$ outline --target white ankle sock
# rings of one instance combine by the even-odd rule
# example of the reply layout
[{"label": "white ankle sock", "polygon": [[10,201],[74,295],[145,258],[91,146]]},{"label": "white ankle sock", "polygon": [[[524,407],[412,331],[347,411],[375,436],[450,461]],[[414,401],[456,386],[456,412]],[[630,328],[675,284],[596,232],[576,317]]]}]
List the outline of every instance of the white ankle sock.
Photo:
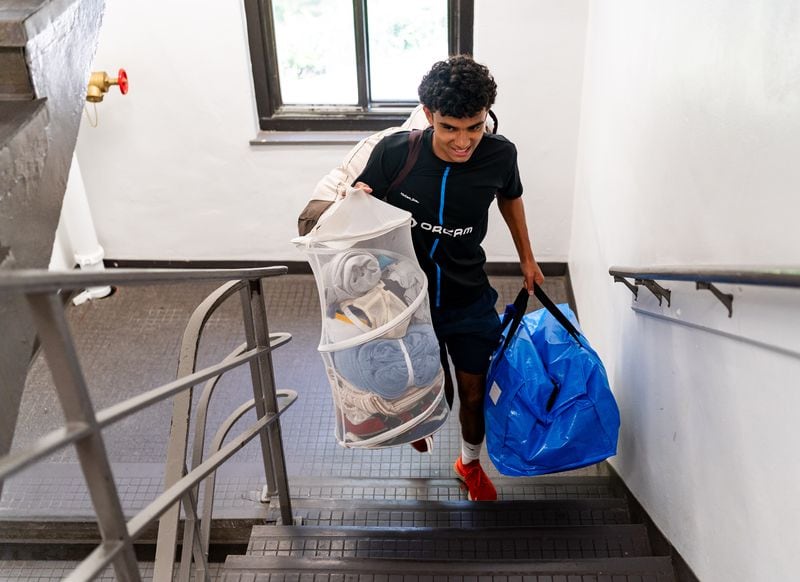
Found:
[{"label": "white ankle sock", "polygon": [[482,447],[482,442],[478,444],[473,444],[469,443],[462,438],[462,449],[461,456],[462,464],[467,464],[475,460],[479,459],[480,454]]}]

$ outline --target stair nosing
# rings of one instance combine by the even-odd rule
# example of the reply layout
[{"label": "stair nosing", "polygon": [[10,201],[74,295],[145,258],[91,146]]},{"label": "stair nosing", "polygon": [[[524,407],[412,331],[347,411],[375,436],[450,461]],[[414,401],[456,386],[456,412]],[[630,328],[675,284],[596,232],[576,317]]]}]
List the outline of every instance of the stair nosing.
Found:
[{"label": "stair nosing", "polygon": [[[318,548],[295,547],[295,540],[331,543],[339,542],[352,543],[388,541],[406,543],[423,540],[435,543],[446,541],[461,543],[505,543],[518,540],[533,541],[565,542],[578,540],[582,543],[589,540],[595,541],[600,539],[622,543],[619,549],[624,557],[651,556],[652,550],[646,524],[633,524],[545,525],[521,526],[440,527],[362,526],[253,526],[246,553],[253,556],[296,555],[276,552],[297,551],[300,557],[307,552],[316,552]],[[397,556],[398,559],[439,559],[420,555],[419,549],[409,556]],[[288,540],[292,541],[292,547],[266,547],[270,544],[282,544]],[[553,552],[565,548],[552,548]]]},{"label": "stair nosing", "polygon": [[[291,497],[292,507],[338,510],[345,509],[360,509],[364,510],[385,509],[399,511],[441,509],[465,510],[510,509],[540,505],[545,506],[581,506],[616,507],[628,509],[627,499],[616,497],[587,498],[531,499],[486,501],[452,500],[374,499],[367,499],[303,497]],[[270,510],[277,509],[281,506],[277,503]]]},{"label": "stair nosing", "polygon": [[475,537],[488,533],[495,534],[530,532],[537,534],[549,533],[558,534],[568,534],[572,532],[590,533],[595,532],[599,533],[610,530],[636,530],[647,534],[646,524],[638,523],[620,524],[560,525],[490,526],[468,527],[429,527],[385,526],[342,526],[296,525],[292,526],[278,525],[257,525],[252,528],[251,539],[266,539],[286,536],[299,537],[325,536],[336,537],[343,537],[361,533],[376,536],[435,534],[445,537],[450,533]]},{"label": "stair nosing", "polygon": [[[302,480],[290,483],[290,496],[294,499],[311,499],[315,498],[334,500],[352,499],[373,500],[401,500],[458,501],[465,500],[466,494],[463,485],[455,479],[442,479],[381,479],[355,482],[351,479],[332,479]],[[552,499],[618,499],[627,500],[626,491],[613,481],[605,480],[579,481],[574,478],[551,478],[543,480],[500,478],[494,480],[499,500],[506,501]]]},{"label": "stair nosing", "polygon": [[317,558],[311,557],[234,555],[226,559],[223,571],[246,570],[253,572],[262,571],[274,571],[287,573],[297,571],[372,573],[395,570],[407,574],[417,573],[438,574],[444,572],[452,575],[515,572],[524,572],[530,574],[541,572],[589,573],[600,572],[611,574],[648,572],[672,576],[673,572],[670,556],[647,556],[623,558],[601,558],[550,560],[510,560],[506,561],[488,560],[412,560],[377,558]]},{"label": "stair nosing", "polygon": [[[614,484],[616,479],[609,476],[573,476],[544,475],[540,476],[520,477],[511,477],[501,476],[492,478],[493,483],[528,485],[535,484],[549,485],[570,484]],[[400,483],[405,484],[409,483],[426,484],[452,484],[456,482],[455,477],[437,477],[433,478],[419,477],[367,477],[357,479],[357,487],[370,487],[376,484],[382,486],[388,483]],[[338,477],[289,475],[289,483],[292,484],[299,480],[304,484],[310,484],[317,485],[321,483],[326,484],[333,483],[337,485],[341,483],[348,484],[354,483],[354,477]]]}]

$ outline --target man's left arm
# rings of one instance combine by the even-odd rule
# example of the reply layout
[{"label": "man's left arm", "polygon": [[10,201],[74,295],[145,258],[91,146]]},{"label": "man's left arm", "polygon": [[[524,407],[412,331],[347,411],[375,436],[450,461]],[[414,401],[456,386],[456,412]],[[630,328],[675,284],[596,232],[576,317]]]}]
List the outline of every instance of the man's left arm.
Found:
[{"label": "man's left arm", "polygon": [[530,242],[525,215],[523,202],[521,197],[512,198],[510,199],[498,194],[497,199],[498,207],[509,229],[519,257],[525,287],[529,293],[533,292],[534,283],[541,286],[544,281],[544,276],[534,257]]}]

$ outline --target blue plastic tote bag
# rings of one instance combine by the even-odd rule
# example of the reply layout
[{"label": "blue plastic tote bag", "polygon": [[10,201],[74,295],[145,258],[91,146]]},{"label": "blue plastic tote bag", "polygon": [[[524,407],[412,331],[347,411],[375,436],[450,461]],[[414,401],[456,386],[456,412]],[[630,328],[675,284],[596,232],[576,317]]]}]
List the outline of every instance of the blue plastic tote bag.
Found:
[{"label": "blue plastic tote bag", "polygon": [[573,469],[596,463],[615,454],[620,420],[618,408],[611,392],[604,367],[598,356],[578,329],[575,316],[567,304],[555,306],[539,287],[535,287],[535,295],[546,308],[524,315],[529,294],[523,288],[514,304],[507,306],[503,319],[503,341],[493,356],[487,379],[487,388],[485,400],[486,440],[489,456],[500,473],[513,476],[538,475]]}]

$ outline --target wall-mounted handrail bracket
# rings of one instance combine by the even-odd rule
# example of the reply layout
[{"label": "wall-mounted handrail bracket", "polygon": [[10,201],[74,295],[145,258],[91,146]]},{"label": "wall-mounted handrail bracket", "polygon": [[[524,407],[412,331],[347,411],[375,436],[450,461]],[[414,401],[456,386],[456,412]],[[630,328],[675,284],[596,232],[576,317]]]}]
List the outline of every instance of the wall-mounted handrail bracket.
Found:
[{"label": "wall-mounted handrail bracket", "polygon": [[699,281],[696,284],[696,290],[709,290],[721,302],[725,305],[728,310],[729,315],[727,317],[732,318],[732,312],[733,294],[722,293],[718,288],[711,283]]},{"label": "wall-mounted handrail bracket", "polygon": [[661,307],[662,303],[662,298],[666,298],[669,308],[671,305],[671,291],[661,286],[655,281],[651,279],[644,279],[636,278],[634,281],[636,285],[643,285],[653,293],[657,298]]},{"label": "wall-mounted handrail bracket", "polygon": [[[718,300],[723,303],[728,310],[728,317],[732,317],[733,295],[721,292],[714,284],[751,285],[800,289],[800,266],[754,268],[740,267],[688,266],[629,267],[612,266],[607,270],[616,282],[624,282],[625,278],[633,279],[636,285],[644,285],[659,298],[660,305],[662,296],[667,297],[669,306],[671,292],[659,286],[654,280],[689,282],[696,282],[696,289],[710,290]],[[2,275],[0,275],[0,285],[2,282]]]},{"label": "wall-mounted handrail bracket", "polygon": [[624,284],[631,291],[634,296],[634,300],[638,302],[638,292],[639,290],[637,286],[629,282],[626,278],[614,275],[614,282],[620,282]]}]

